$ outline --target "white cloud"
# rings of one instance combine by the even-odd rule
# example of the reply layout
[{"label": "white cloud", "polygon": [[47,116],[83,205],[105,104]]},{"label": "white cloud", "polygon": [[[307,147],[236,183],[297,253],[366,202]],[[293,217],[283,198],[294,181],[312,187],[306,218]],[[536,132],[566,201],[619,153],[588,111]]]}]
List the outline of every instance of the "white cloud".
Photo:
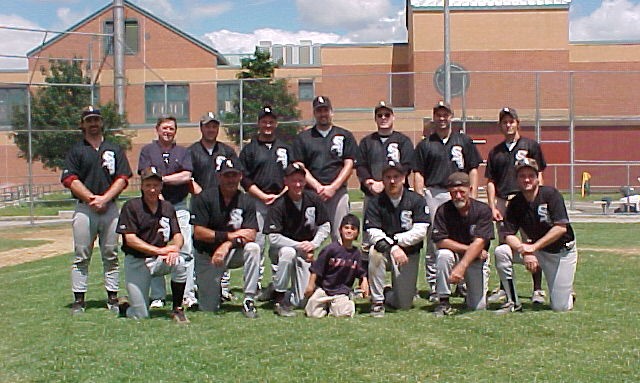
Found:
[{"label": "white cloud", "polygon": [[350,31],[344,36],[355,42],[369,42],[373,43],[378,42],[407,42],[407,32],[405,20],[405,10],[403,9],[396,13],[395,17],[383,18],[360,29]]},{"label": "white cloud", "polygon": [[303,25],[310,25],[314,27],[325,28],[337,28],[349,30],[366,28],[371,23],[375,23],[393,13],[391,5],[389,0],[327,0],[320,2],[316,0],[296,0],[296,4],[299,12],[299,16]]},{"label": "white cloud", "polygon": [[[4,55],[13,55],[24,56],[30,50],[39,45],[42,41],[44,34],[41,32],[18,31],[6,29],[0,29],[0,53]],[[16,27],[37,29],[41,29],[40,26],[28,20],[16,15],[8,15],[0,14],[0,25],[12,27]],[[23,69],[27,68],[27,59],[8,58],[0,57],[0,69]]]},{"label": "white cloud", "polygon": [[192,18],[214,17],[219,16],[229,11],[233,8],[233,4],[229,2],[221,2],[223,3],[211,4],[204,4],[200,5],[196,4],[189,6],[189,13]]},{"label": "white cloud", "polygon": [[628,0],[604,0],[598,9],[597,9],[590,15],[572,20],[570,27],[570,40],[575,41],[614,40],[640,40],[640,3],[635,3]]}]

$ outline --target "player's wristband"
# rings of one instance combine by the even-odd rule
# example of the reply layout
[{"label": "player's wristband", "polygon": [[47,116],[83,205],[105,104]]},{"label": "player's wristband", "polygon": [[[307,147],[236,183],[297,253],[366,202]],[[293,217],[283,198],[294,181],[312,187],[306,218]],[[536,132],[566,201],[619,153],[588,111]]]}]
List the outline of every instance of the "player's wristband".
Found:
[{"label": "player's wristband", "polygon": [[215,232],[214,239],[215,242],[224,242],[228,240],[228,232],[226,231],[220,231],[216,230]]},{"label": "player's wristband", "polygon": [[385,237],[377,242],[374,246],[374,249],[379,252],[385,254],[389,254],[391,248],[394,243],[387,238]]}]

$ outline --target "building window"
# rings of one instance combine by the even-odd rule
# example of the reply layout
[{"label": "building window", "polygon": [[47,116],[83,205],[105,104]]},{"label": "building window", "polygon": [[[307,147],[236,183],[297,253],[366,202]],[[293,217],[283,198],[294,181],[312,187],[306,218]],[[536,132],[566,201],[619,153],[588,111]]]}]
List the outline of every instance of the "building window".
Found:
[{"label": "building window", "polygon": [[[125,45],[124,50],[126,55],[134,55],[138,53],[139,47],[139,36],[138,20],[125,20],[125,32],[124,30]],[[113,55],[113,38],[110,36],[104,36],[104,53],[108,55]],[[111,34],[114,32],[114,28],[113,21],[111,20],[104,23],[104,33]]]},{"label": "building window", "polygon": [[313,80],[300,80],[298,81],[299,95],[299,100],[312,100],[314,97],[314,85]]},{"label": "building window", "polygon": [[146,122],[154,122],[163,115],[172,115],[179,121],[189,122],[189,85],[166,85],[166,98],[165,95],[165,87],[162,83],[157,85],[145,85]]},{"label": "building window", "polygon": [[16,109],[24,111],[26,106],[26,88],[0,88],[0,126],[10,126],[12,123]]},{"label": "building window", "polygon": [[239,95],[239,91],[240,81],[233,81],[231,82],[218,83],[217,88],[217,112],[221,117],[226,113],[234,113],[234,106],[233,108],[234,101],[238,100]]}]

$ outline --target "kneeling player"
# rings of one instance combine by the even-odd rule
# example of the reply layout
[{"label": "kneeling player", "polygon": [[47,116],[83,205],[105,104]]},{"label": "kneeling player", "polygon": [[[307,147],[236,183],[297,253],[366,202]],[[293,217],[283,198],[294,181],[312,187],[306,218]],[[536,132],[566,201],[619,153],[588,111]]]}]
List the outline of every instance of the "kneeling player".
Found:
[{"label": "kneeling player", "polygon": [[308,299],[305,309],[306,315],[310,317],[320,318],[329,315],[337,317],[352,317],[355,313],[355,303],[348,297],[356,278],[360,279],[360,288],[363,292],[364,297],[368,296],[369,288],[366,273],[361,264],[361,254],[358,248],[353,245],[353,241],[358,238],[360,223],[357,217],[352,214],[348,214],[342,219],[339,232],[342,243],[334,242],[323,249],[310,268],[311,273],[305,295]]}]

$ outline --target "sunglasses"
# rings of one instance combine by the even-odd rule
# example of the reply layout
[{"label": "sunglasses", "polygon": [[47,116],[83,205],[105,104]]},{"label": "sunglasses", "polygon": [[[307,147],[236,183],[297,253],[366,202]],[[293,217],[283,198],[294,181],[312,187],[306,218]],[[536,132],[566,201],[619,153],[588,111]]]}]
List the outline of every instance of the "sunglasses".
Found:
[{"label": "sunglasses", "polygon": [[389,118],[391,117],[391,113],[378,113],[376,114],[377,118],[381,118],[386,117],[384,118]]}]

